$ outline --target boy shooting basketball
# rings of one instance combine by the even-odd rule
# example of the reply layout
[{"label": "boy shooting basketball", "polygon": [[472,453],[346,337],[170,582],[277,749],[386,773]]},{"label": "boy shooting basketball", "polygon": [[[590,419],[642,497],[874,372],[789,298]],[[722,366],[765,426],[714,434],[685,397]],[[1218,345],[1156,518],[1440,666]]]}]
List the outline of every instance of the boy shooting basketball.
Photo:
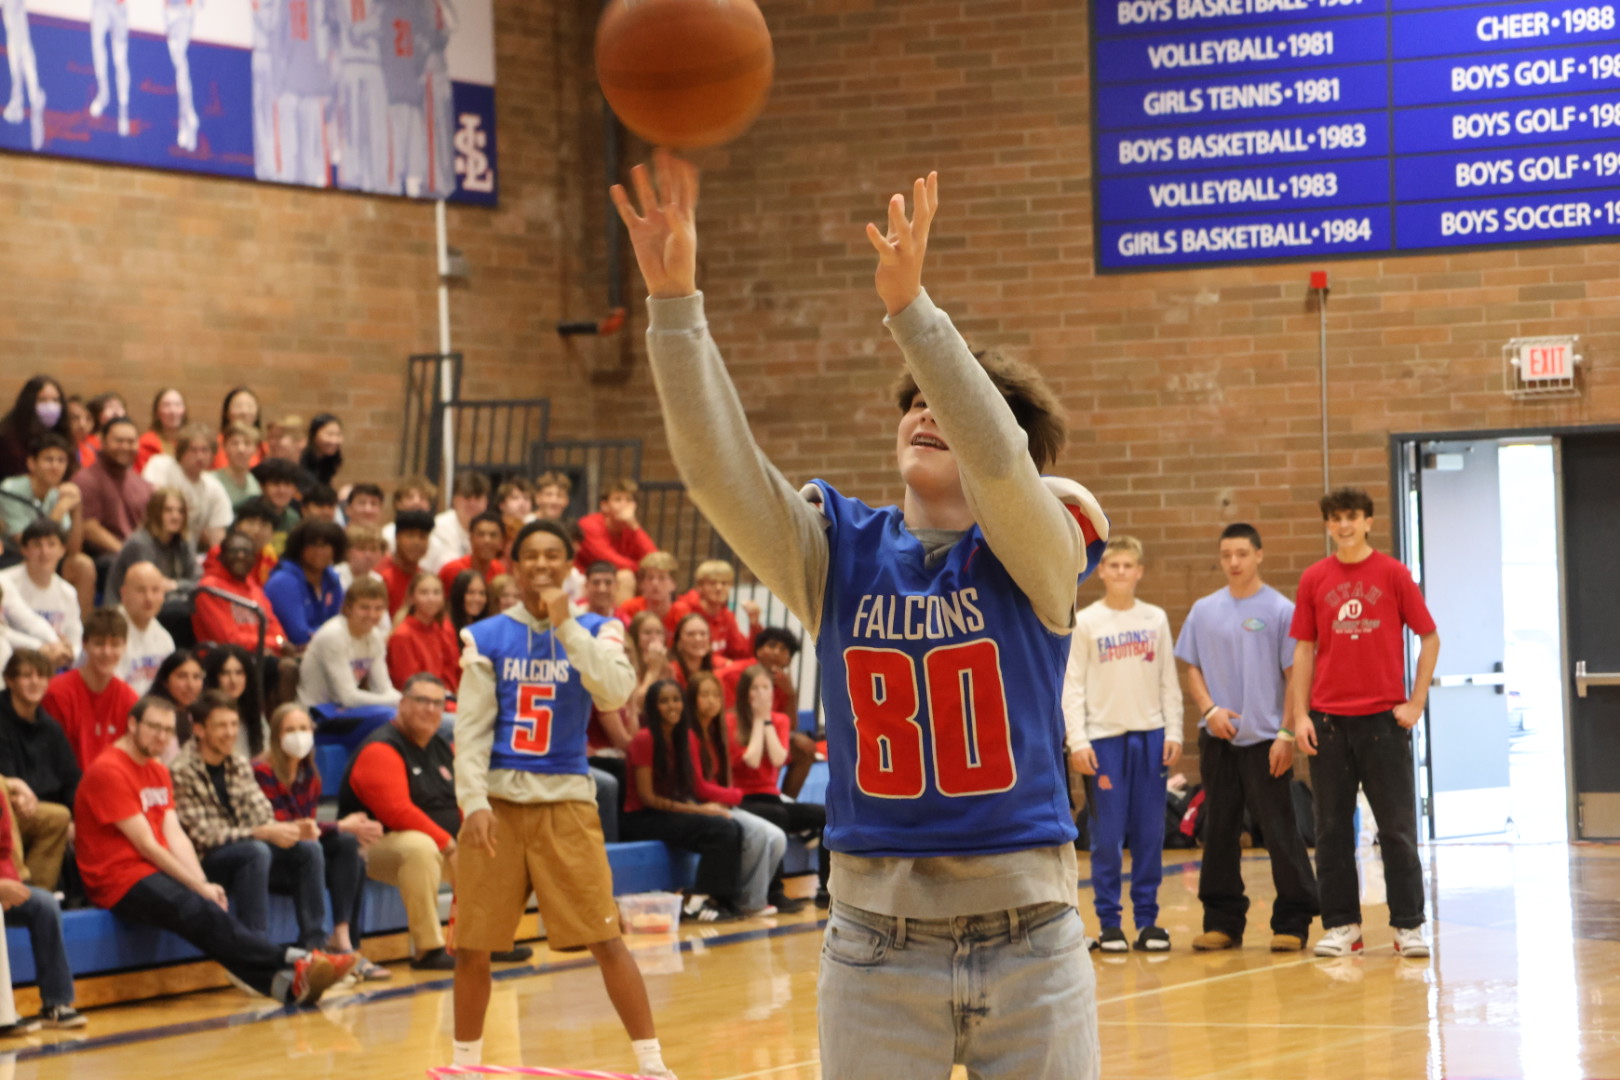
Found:
[{"label": "boy shooting basketball", "polygon": [[821,1064],[828,1080],[946,1075],[959,1062],[975,1077],[1080,1080],[1098,1075],[1094,985],[1076,905],[1075,832],[1067,810],[1059,701],[1073,618],[1074,590],[1106,538],[1107,524],[1090,494],[1072,482],[1040,477],[1065,440],[1056,400],[1034,371],[992,355],[977,359],[921,287],[921,270],[937,197],[937,177],[915,181],[912,219],[900,194],[890,200],[888,233],[867,226],[878,260],[876,285],[908,367],[894,389],[901,412],[896,449],[906,490],[903,507],[871,508],[818,480],[798,493],[761,454],[707,327],[695,282],[697,170],[660,152],[657,194],[644,167],[633,173],[641,214],[621,186],[612,191],[650,291],[649,349],[673,455],[697,505],[748,565],[818,639],[831,766],[826,841],[833,853],[830,914],[819,981]]},{"label": "boy shooting basketball", "polygon": [[456,790],[465,817],[458,841],[454,1065],[481,1065],[483,1027],[491,988],[490,953],[512,949],[514,933],[532,888],[554,950],[588,949],[599,964],[609,996],[633,1042],[640,1074],[675,1080],[664,1065],[641,972],[623,942],[586,753],[586,730],[593,702],[602,709],[617,709],[628,699],[636,678],[623,646],[623,626],[614,619],[587,614],[576,616],[562,587],[574,553],[566,530],[554,521],[534,521],[520,531],[513,545],[523,603],[463,630],[464,655],[456,724]]}]

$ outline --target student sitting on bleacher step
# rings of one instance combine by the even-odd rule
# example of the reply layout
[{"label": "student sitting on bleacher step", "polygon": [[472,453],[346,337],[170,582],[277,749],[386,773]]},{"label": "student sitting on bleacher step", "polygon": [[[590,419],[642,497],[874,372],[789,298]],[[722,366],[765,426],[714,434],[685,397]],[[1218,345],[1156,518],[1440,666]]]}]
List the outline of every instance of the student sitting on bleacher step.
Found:
[{"label": "student sitting on bleacher step", "polygon": [[198,948],[252,990],[288,1004],[311,1004],[352,970],[356,958],[276,946],[229,915],[225,890],[207,878],[178,819],[170,773],[159,759],[175,735],[175,714],[170,703],[148,695],[130,713],[126,735],[92,764],[79,789],[74,816],[78,863],[90,900],[127,921],[169,930]]}]

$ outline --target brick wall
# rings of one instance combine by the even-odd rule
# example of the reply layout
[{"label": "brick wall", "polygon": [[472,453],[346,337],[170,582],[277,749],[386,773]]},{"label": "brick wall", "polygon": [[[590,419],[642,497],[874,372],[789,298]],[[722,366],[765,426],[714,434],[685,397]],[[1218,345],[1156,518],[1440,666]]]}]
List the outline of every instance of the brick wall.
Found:
[{"label": "brick wall", "polygon": [[[214,424],[224,391],[241,381],[257,389],[268,417],[332,410],[347,422],[345,479],[388,479],[396,470],[406,355],[438,348],[434,209],[422,203],[9,155],[0,158],[0,264],[7,268],[7,301],[0,313],[0,409],[8,408],[18,386],[36,370],[55,374],[72,394],[119,389],[143,424],[158,388],[178,385],[187,396],[192,418]],[[589,427],[592,392],[585,375],[590,357],[568,352],[554,332],[559,319],[598,316],[605,306],[599,218],[581,204],[600,189],[600,121],[588,74],[591,6],[497,0],[501,206],[496,210],[450,208],[449,242],[466,253],[472,277],[452,294],[453,345],[468,354],[467,391],[482,396],[556,395],[579,404],[557,412],[555,421],[564,431],[582,432]]]},{"label": "brick wall", "polygon": [[[1037,364],[1059,388],[1071,415],[1071,443],[1059,468],[1094,489],[1119,530],[1140,536],[1149,554],[1143,597],[1167,606],[1177,627],[1194,598],[1222,586],[1213,541],[1223,523],[1247,519],[1265,534],[1269,580],[1291,593],[1301,570],[1323,552],[1322,527],[1313,505],[1321,489],[1317,324],[1305,265],[1103,277],[1093,275],[1086,7],[1052,0],[975,0],[971,3],[855,0],[776,0],[764,6],[776,41],[779,70],[769,110],[747,138],[699,158],[706,168],[700,217],[701,278],[712,326],[764,447],[795,482],[817,474],[868,500],[898,497],[891,449],[896,414],[881,392],[897,363],[870,280],[874,257],[860,227],[882,215],[886,197],[932,167],[940,170],[941,208],[931,241],[926,284],[974,345],[998,345]],[[1389,432],[1532,427],[1620,421],[1620,376],[1610,359],[1620,345],[1620,247],[1614,244],[1332,263],[1329,309],[1331,465],[1335,482],[1362,484],[1386,508]],[[1500,344],[1517,335],[1578,332],[1590,364],[1584,397],[1555,404],[1519,405],[1503,395]],[[647,377],[639,372],[622,409],[598,411],[604,430],[643,432],[658,425]]]}]

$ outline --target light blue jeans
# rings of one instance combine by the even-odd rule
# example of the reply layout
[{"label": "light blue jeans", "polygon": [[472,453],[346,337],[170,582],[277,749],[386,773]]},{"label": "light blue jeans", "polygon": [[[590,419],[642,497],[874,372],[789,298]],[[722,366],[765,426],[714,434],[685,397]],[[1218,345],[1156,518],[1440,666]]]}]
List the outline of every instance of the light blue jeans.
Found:
[{"label": "light blue jeans", "polygon": [[821,956],[818,992],[821,1066],[824,1080],[946,1080],[954,1064],[963,1064],[972,1080],[1097,1080],[1100,1074],[1094,975],[1079,914],[1072,906],[1054,903],[951,919],[904,919],[876,914],[834,901],[830,913]]},{"label": "light blue jeans", "polygon": [[765,819],[734,807],[729,809],[731,816],[741,829],[741,845],[739,879],[736,903],[745,914],[758,911],[767,905],[770,882],[785,853],[787,842],[786,834],[783,830]]}]

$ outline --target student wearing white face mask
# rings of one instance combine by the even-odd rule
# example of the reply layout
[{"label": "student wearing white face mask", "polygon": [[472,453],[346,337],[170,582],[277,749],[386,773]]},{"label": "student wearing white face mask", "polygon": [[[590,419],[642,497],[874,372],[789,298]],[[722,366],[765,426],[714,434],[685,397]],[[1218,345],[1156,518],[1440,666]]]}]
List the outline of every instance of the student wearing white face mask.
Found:
[{"label": "student wearing white face mask", "polygon": [[[308,711],[292,702],[279,707],[271,716],[267,750],[253,761],[255,777],[274,810],[278,822],[313,822],[319,831],[318,839],[325,858],[325,875],[335,925],[328,946],[333,953],[356,952],[360,935],[361,902],[365,873],[361,851],[383,835],[382,826],[363,812],[352,813],[335,822],[316,822],[316,813],[323,786],[313,763],[314,727]],[[388,979],[392,972],[361,957],[353,969],[369,980]]]}]

